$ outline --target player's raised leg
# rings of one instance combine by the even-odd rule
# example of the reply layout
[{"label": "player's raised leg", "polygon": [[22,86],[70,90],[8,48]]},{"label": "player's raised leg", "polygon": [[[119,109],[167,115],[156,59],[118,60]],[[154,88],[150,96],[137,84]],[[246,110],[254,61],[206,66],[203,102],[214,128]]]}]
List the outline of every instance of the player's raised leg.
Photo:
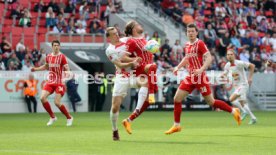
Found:
[{"label": "player's raised leg", "polygon": [[40,99],[42,104],[44,108],[48,113],[50,116],[50,118],[47,124],[47,126],[49,126],[53,124],[57,119],[57,118],[53,112],[49,103],[47,99],[50,94],[51,94],[50,92],[46,90],[42,90]]},{"label": "player's raised leg", "polygon": [[64,104],[61,103],[61,99],[63,95],[64,94],[57,93],[55,97],[54,104],[55,102],[55,104],[64,115],[66,116],[67,120],[66,126],[71,126],[73,122],[73,118],[69,113]]},{"label": "player's raised leg", "polygon": [[137,105],[135,109],[130,116],[126,119],[124,119],[122,123],[128,133],[130,134],[132,133],[131,124],[132,121],[142,114],[149,105],[149,103],[150,102],[146,101],[148,96],[148,83],[146,78],[141,76],[139,76],[136,81],[138,87],[140,87],[138,94],[138,98]]},{"label": "player's raised leg", "polygon": [[203,96],[208,105],[215,107],[213,108],[218,108],[222,110],[233,114],[234,118],[237,122],[238,125],[242,124],[241,123],[240,110],[237,108],[233,108],[230,106],[225,102],[221,100],[214,99],[212,94],[208,94],[210,95]]},{"label": "player's raised leg", "polygon": [[156,93],[158,89],[157,84],[157,76],[156,78],[157,65],[155,64],[147,64],[145,68],[145,72],[147,73],[148,79],[149,97],[148,95],[149,102],[150,104],[154,104],[155,102],[155,91]]},{"label": "player's raised leg", "polygon": [[176,132],[180,132],[181,130],[180,121],[182,109],[182,102],[184,98],[186,99],[187,95],[188,97],[189,92],[185,90],[181,90],[179,87],[174,97],[174,123],[172,127],[164,133],[167,134],[171,134]]}]

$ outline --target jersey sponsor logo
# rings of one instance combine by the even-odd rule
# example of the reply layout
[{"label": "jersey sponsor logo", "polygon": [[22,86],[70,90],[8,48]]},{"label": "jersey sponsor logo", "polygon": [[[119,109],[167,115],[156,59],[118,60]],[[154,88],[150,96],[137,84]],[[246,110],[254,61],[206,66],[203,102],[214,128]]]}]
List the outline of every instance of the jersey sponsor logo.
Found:
[{"label": "jersey sponsor logo", "polygon": [[197,57],[199,55],[196,53],[188,53],[185,55],[189,58],[190,57]]},{"label": "jersey sponsor logo", "polygon": [[60,65],[61,64],[49,63],[49,67],[59,67]]}]

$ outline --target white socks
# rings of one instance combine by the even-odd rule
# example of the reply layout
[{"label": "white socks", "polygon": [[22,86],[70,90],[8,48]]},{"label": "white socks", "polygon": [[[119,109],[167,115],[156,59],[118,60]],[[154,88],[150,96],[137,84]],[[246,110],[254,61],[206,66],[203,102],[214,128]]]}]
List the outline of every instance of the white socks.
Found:
[{"label": "white socks", "polygon": [[140,111],[142,106],[143,106],[144,103],[147,98],[148,92],[148,88],[146,87],[141,87],[138,93],[138,99],[136,109],[138,109]]},{"label": "white socks", "polygon": [[112,109],[110,112],[110,118],[112,126],[112,130],[114,131],[118,130],[117,126],[117,122],[119,114],[119,112],[115,113],[112,112]]},{"label": "white socks", "polygon": [[251,119],[256,119],[255,115],[253,114],[248,105],[248,103],[245,103],[244,106],[245,111],[250,115]]},{"label": "white socks", "polygon": [[238,100],[236,100],[232,102],[231,103],[241,110],[243,113],[246,113],[245,109],[243,108]]}]

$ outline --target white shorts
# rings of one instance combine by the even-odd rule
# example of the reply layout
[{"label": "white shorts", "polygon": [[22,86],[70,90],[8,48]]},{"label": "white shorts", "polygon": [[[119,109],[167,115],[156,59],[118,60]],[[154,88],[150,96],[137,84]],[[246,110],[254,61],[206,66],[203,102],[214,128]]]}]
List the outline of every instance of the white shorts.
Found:
[{"label": "white shorts", "polygon": [[119,74],[120,75],[116,75],[114,83],[114,86],[112,96],[120,96],[124,97],[126,96],[129,89],[130,88],[138,88],[137,83],[137,78],[135,77],[123,77],[123,76]]},{"label": "white shorts", "polygon": [[239,86],[235,87],[235,89],[234,94],[241,96],[237,98],[239,101],[245,101],[247,99],[246,95],[247,97],[248,86]]}]

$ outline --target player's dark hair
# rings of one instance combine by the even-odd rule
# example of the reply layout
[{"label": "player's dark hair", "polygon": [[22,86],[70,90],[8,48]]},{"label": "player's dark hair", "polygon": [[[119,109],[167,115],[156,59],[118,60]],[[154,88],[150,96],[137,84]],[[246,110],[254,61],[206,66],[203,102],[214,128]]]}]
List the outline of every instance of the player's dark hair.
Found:
[{"label": "player's dark hair", "polygon": [[55,44],[53,43],[58,43],[56,44],[60,45],[60,42],[57,40],[53,40],[52,42],[52,46]]},{"label": "player's dark hair", "polygon": [[133,20],[134,21],[131,21],[126,24],[125,31],[124,31],[126,36],[128,37],[128,36],[132,35],[132,31],[137,22]]},{"label": "player's dark hair", "polygon": [[106,33],[105,34],[107,38],[108,36],[109,38],[110,34],[109,32],[115,29],[115,27],[109,27],[107,28],[106,29]]},{"label": "player's dark hair", "polygon": [[187,25],[187,28],[195,28],[195,29],[198,33],[198,28],[197,27],[194,23],[191,23]]}]

